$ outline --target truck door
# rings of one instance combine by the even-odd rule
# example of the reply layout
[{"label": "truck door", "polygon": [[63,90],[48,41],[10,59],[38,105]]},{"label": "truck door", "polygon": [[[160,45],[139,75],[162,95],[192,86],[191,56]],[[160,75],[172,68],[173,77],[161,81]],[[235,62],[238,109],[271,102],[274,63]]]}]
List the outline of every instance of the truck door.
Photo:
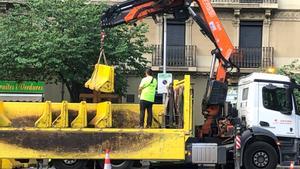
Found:
[{"label": "truck door", "polygon": [[277,136],[288,137],[294,137],[296,136],[295,111],[293,104],[292,94],[289,89],[287,85],[278,83],[261,83],[260,81],[259,86],[259,104],[258,102],[259,108],[259,123],[260,127],[267,129],[273,133]]},{"label": "truck door", "polygon": [[296,122],[297,130],[296,128],[297,134],[297,138],[300,138],[300,96],[299,98],[300,94],[300,90],[298,89],[294,89],[293,93],[294,105],[296,108],[295,107],[296,113]]}]

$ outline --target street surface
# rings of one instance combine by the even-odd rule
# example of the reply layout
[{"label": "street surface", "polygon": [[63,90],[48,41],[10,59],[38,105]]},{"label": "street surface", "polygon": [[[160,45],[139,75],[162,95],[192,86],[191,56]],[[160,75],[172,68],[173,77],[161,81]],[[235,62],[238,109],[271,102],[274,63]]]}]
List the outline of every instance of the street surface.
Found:
[{"label": "street surface", "polygon": [[[150,167],[150,169],[197,169],[196,167],[188,166],[176,166],[168,165],[170,166],[156,167]],[[289,167],[282,167],[278,166],[277,169],[289,169]],[[295,167],[297,166],[293,167],[296,169],[300,169],[300,167]],[[55,169],[54,167],[50,167],[52,168],[48,168],[51,169]],[[29,168],[32,169],[37,169],[35,168]],[[208,169],[207,167],[206,169]]]},{"label": "street surface", "polygon": [[189,166],[173,166],[169,165],[171,166],[156,167],[152,167],[149,169],[197,169],[195,167]]},{"label": "street surface", "polygon": [[[189,165],[185,165],[175,164],[177,165],[171,164],[161,164],[161,166],[158,166],[158,164],[154,164],[157,166],[151,166],[150,169],[198,169],[197,167]],[[290,169],[290,167],[284,167],[278,166],[277,169]],[[203,169],[214,169],[214,167],[206,167],[204,168],[200,168]],[[130,169],[142,169],[144,168],[136,167],[134,167],[132,168]],[[299,166],[295,166],[294,169],[300,169],[300,167]],[[31,169],[38,169],[34,167],[30,167],[32,168],[28,168]],[[50,167],[52,168],[46,168],[49,169],[55,169],[55,167]],[[87,168],[90,169],[92,168]]]}]

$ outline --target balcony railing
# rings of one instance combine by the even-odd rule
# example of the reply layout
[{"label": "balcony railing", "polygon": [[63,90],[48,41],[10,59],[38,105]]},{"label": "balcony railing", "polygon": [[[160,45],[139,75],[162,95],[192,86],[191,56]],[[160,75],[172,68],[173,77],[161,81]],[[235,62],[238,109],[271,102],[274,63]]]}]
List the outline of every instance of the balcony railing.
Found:
[{"label": "balcony railing", "polygon": [[[196,46],[192,45],[186,45],[184,46],[167,46],[167,66],[174,67],[196,67]],[[152,52],[152,65],[155,66],[162,66],[163,64],[163,49],[162,45],[153,45]]]},{"label": "balcony railing", "polygon": [[264,47],[260,48],[242,48],[236,49],[236,51],[233,55],[231,60],[232,60],[233,64],[234,62],[238,67],[243,68],[265,68],[273,66],[274,62],[274,51],[273,47]]},{"label": "balcony railing", "polygon": [[[211,0],[212,3],[278,3],[278,0]],[[0,4],[1,2],[4,3],[24,3],[27,1],[25,0],[0,0]],[[125,1],[123,0],[109,0],[106,2],[111,3],[117,3]],[[101,0],[90,0],[90,2],[92,2],[97,3],[103,1]]]},{"label": "balcony railing", "polygon": [[212,3],[277,3],[278,0],[211,0]]},{"label": "balcony railing", "polygon": [[0,3],[24,3],[27,1],[25,0],[0,0]]}]

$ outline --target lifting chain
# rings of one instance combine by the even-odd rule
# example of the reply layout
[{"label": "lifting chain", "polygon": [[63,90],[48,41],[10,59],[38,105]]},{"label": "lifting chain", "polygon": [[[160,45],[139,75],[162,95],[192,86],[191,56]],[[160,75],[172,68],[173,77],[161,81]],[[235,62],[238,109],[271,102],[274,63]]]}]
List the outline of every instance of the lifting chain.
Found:
[{"label": "lifting chain", "polygon": [[102,30],[100,36],[101,36],[100,43],[100,52],[98,60],[98,65],[101,61],[102,55],[104,59],[104,62],[107,66],[107,62],[104,50],[104,42],[106,35],[104,31],[105,30]]},{"label": "lifting chain", "polygon": [[104,31],[102,29],[101,34],[101,45],[100,43],[101,47],[101,50],[104,50],[104,42],[106,35]]}]

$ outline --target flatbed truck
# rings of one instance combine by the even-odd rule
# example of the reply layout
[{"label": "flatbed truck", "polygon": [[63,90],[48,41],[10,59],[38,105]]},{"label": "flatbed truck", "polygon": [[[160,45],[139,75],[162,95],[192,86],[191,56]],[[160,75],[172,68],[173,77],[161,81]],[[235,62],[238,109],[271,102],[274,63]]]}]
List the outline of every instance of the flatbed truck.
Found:
[{"label": "flatbed truck", "polygon": [[[104,158],[104,149],[111,149],[111,160],[125,160],[114,168],[129,168],[133,161],[141,160],[146,161],[180,161],[201,166],[205,165],[232,168],[245,167],[246,169],[259,168],[273,169],[279,164],[283,166],[289,166],[290,164],[299,165],[299,122],[300,115],[298,111],[296,99],[294,93],[300,88],[286,76],[262,73],[254,73],[239,80],[237,107],[238,113],[234,111],[224,114],[225,119],[229,120],[231,124],[225,127],[229,129],[232,124],[237,131],[227,133],[223,133],[227,136],[207,136],[203,138],[197,138],[192,131],[192,103],[190,81],[190,76],[185,76],[184,80],[175,82],[175,89],[183,89],[182,95],[183,99],[181,103],[183,107],[182,115],[184,124],[182,128],[160,128],[165,118],[163,105],[154,105],[157,122],[152,129],[137,129],[131,127],[138,124],[138,105],[114,104],[107,102],[97,104],[77,103],[52,103],[48,102],[40,103],[1,102],[0,107],[0,159],[52,159],[57,168],[81,168],[90,160],[98,161]],[[121,128],[117,125],[129,125]],[[240,142],[237,142],[236,136],[240,138]]]},{"label": "flatbed truck", "polygon": [[[200,27],[202,32],[211,40],[216,47],[212,52],[211,68],[207,88],[202,105],[205,121],[198,133],[193,133],[192,114],[192,101],[190,79],[188,75],[181,81],[175,81],[172,90],[175,95],[171,97],[174,103],[171,108],[175,110],[175,114],[168,114],[165,105],[154,105],[156,125],[149,129],[140,129],[134,128],[138,123],[138,105],[119,105],[108,102],[89,104],[84,102],[78,103],[53,103],[49,102],[41,103],[0,102],[0,159],[15,159],[21,161],[25,159],[51,159],[53,165],[58,169],[84,169],[88,160],[96,162],[104,158],[103,150],[110,149],[112,160],[124,160],[112,168],[116,169],[129,169],[134,161],[180,161],[193,164],[200,167],[207,165],[219,168],[275,169],[278,164],[284,166],[299,165],[299,146],[300,130],[298,106],[295,94],[299,88],[298,84],[286,76],[262,73],[253,73],[239,80],[237,109],[233,108],[230,103],[226,103],[228,69],[232,69],[236,66],[230,61],[234,49],[209,0],[129,0],[108,8],[102,17],[101,23],[103,28],[111,27],[121,24],[134,22],[145,17],[167,13],[183,19],[192,17]],[[198,14],[193,6],[194,4],[198,5],[202,14]],[[175,117],[175,121],[169,122],[170,116]],[[219,64],[217,70],[215,67],[217,60]]]}]

